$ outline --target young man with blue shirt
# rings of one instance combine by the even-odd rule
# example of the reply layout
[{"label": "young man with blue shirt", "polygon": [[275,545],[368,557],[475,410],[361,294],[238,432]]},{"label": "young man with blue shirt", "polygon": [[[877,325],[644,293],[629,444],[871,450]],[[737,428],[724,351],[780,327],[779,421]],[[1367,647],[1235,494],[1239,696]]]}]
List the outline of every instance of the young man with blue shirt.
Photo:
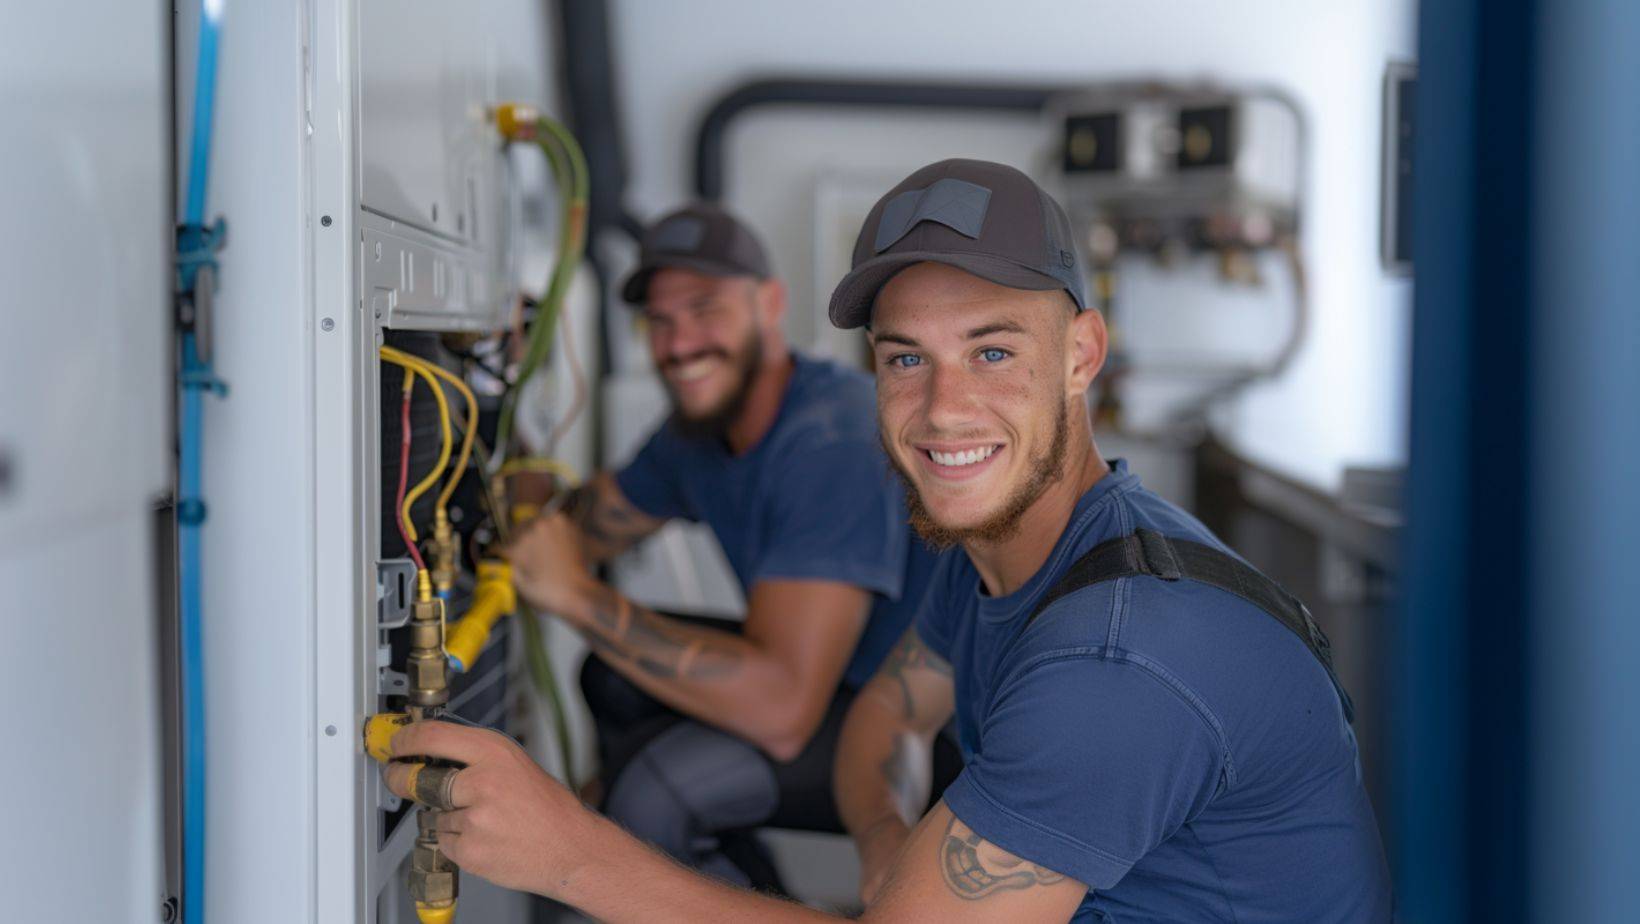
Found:
[{"label": "young man with blue shirt", "polygon": [[[854,702],[838,749],[838,806],[861,847],[869,921],[1389,921],[1392,909],[1381,844],[1360,777],[1347,700],[1332,678],[1325,641],[1301,607],[1234,556],[1194,518],[1146,490],[1122,462],[1105,463],[1094,444],[1084,398],[1106,356],[1104,320],[1088,304],[1065,213],[1023,173],[992,163],[947,160],[913,173],[873,208],[830,308],[834,324],[869,327],[876,360],[880,438],[906,484],[913,522],[930,543],[959,546],[941,559],[914,626]],[[825,916],[711,883],[648,853],[545,779],[510,742],[495,733],[427,723],[402,731],[394,751],[463,761],[450,790],[456,839],[449,856],[483,876],[559,898],[603,920],[821,921]],[[967,765],[920,821],[905,817],[904,782],[928,770],[922,745],[954,715]],[[408,769],[389,768],[388,784],[403,793]],[[528,823],[508,822],[501,806],[526,814]]]},{"label": "young man with blue shirt", "polygon": [[[671,399],[672,414],[623,469],[598,475],[568,497],[563,514],[533,522],[509,548],[521,592],[537,608],[560,615],[583,633],[595,652],[583,671],[582,686],[597,725],[607,814],[682,861],[742,884],[776,884],[754,843],[729,833],[764,824],[838,830],[830,780],[836,738],[849,702],[908,625],[934,559],[907,529],[901,491],[876,440],[871,377],[788,349],[781,329],[786,295],[754,233],[723,209],[701,202],[666,215],[645,232],[639,264],[624,283],[623,297],[641,310],[655,367]],[[588,576],[588,563],[606,560],[674,518],[706,523],[719,542],[748,602],[744,622],[673,617],[650,611]],[[953,776],[958,757],[947,744]]]}]

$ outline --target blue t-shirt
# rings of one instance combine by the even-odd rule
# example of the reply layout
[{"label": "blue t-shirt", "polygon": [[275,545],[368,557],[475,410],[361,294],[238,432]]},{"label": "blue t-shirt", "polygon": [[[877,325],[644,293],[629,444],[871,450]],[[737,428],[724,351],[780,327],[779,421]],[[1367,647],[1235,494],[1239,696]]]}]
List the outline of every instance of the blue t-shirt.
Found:
[{"label": "blue t-shirt", "polygon": [[964,771],[943,795],[948,807],[980,836],[1025,859],[1077,879],[1090,889],[1074,921],[1382,922],[1391,917],[1389,882],[1377,826],[1362,784],[1355,740],[1326,672],[1298,637],[1272,616],[1232,594],[1198,582],[1135,576],[1092,585],[1055,601],[1027,626],[1031,609],[1079,556],[1103,541],[1147,527],[1165,535],[1224,547],[1199,521],[1145,489],[1121,460],[1083,496],[1045,565],[1022,587],[1005,597],[986,597],[971,561],[959,551],[942,556],[916,624],[922,641],[952,664]]},{"label": "blue t-shirt", "polygon": [[844,682],[856,688],[867,680],[910,623],[935,559],[909,531],[901,486],[882,452],[876,429],[874,383],[865,373],[794,354],[795,366],[774,425],[758,444],[742,455],[734,456],[720,439],[686,439],[664,423],[615,479],[624,496],[647,515],[706,523],[713,531],[744,592],[762,580],[809,579],[846,583],[873,593],[874,600],[867,624],[844,675]]}]

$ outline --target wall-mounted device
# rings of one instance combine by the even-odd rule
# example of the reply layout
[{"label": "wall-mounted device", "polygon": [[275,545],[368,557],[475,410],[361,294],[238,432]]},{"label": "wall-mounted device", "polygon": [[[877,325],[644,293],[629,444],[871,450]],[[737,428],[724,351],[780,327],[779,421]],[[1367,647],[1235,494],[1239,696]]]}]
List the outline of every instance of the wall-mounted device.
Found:
[{"label": "wall-mounted device", "polygon": [[[1113,328],[1112,357],[1099,399],[1108,424],[1127,424],[1124,401],[1135,377],[1171,380],[1143,416],[1152,421],[1196,423],[1210,402],[1256,379],[1276,375],[1292,357],[1303,334],[1306,310],[1299,242],[1305,179],[1305,121],[1297,103],[1281,91],[1210,84],[1134,81],[1105,84],[1061,95],[1046,107],[1048,131],[1055,147],[1050,181],[1081,234],[1094,277],[1094,291]],[[1284,336],[1263,322],[1223,309],[1286,300],[1293,305]],[[1268,285],[1270,256],[1281,257],[1290,270],[1290,294]],[[1132,287],[1117,299],[1117,264]]]},{"label": "wall-mounted device", "polygon": [[1175,86],[1157,83],[1124,83],[1095,88],[1058,99],[1049,109],[1059,143],[1058,184],[1068,209],[1087,223],[1089,256],[1097,263],[1109,261],[1121,250],[1151,250],[1172,244],[1211,249],[1269,246],[1296,231],[1300,211],[1303,123],[1297,106],[1285,95],[1266,90],[1242,91],[1208,85]]}]

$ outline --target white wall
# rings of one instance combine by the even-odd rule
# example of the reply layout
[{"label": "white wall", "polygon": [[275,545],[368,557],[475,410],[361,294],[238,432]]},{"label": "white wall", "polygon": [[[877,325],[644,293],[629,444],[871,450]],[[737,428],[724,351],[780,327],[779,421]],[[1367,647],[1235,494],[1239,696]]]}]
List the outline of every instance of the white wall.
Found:
[{"label": "white wall", "polygon": [[154,552],[155,500],[168,487],[167,339],[170,298],[164,14],[159,5],[102,0],[9,6],[0,41],[0,110],[7,120],[0,156],[0,461],[10,472],[0,478],[0,625],[13,643],[0,690],[8,707],[8,743],[0,777],[11,832],[0,848],[10,918],[32,921],[157,921],[162,897],[159,680]]},{"label": "white wall", "polygon": [[[846,0],[818,3],[700,0],[688,3],[613,0],[623,118],[633,167],[629,203],[640,216],[653,216],[692,192],[693,137],[700,118],[714,99],[746,78],[773,73],[1055,83],[1148,75],[1276,84],[1292,92],[1308,112],[1313,138],[1305,239],[1314,309],[1310,339],[1284,379],[1258,387],[1227,410],[1223,431],[1232,442],[1262,461],[1321,485],[1333,485],[1345,464],[1392,463],[1403,459],[1410,282],[1383,274],[1377,259],[1381,81],[1386,61],[1411,59],[1414,51],[1414,0],[1342,0],[1326,4],[1295,0],[1090,2],[930,3],[913,0]],[[958,153],[1008,157],[1027,169],[1032,146],[1049,142],[1018,118],[848,115],[832,122],[790,109],[749,115],[730,136],[730,202],[765,227],[780,265],[798,276],[796,296],[806,301],[827,285],[802,279],[813,250],[811,198],[802,191],[827,172],[881,173],[891,182],[920,162]],[[869,140],[838,145],[844,127]]]}]

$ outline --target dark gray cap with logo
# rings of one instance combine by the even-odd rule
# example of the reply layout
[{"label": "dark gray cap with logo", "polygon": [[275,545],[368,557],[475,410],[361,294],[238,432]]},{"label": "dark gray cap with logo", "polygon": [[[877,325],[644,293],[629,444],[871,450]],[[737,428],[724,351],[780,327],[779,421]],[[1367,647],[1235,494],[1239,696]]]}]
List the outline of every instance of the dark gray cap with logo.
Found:
[{"label": "dark gray cap with logo", "polygon": [[745,276],[766,280],[771,274],[769,261],[761,243],[747,226],[718,205],[708,202],[696,202],[672,212],[658,220],[644,232],[641,242],[640,262],[623,283],[622,296],[628,303],[641,304],[646,300],[649,283],[655,272],[666,267],[684,268],[712,276]]},{"label": "dark gray cap with logo", "polygon": [[875,296],[894,274],[915,263],[928,262],[947,264],[1006,287],[1033,290],[1065,289],[1082,310],[1089,306],[1084,269],[1064,210],[1028,176],[1013,167],[987,161],[952,159],[925,166],[904,179],[877,202],[866,219],[854,248],[851,272],[836,286],[828,312],[834,326],[847,329],[869,324]]}]

